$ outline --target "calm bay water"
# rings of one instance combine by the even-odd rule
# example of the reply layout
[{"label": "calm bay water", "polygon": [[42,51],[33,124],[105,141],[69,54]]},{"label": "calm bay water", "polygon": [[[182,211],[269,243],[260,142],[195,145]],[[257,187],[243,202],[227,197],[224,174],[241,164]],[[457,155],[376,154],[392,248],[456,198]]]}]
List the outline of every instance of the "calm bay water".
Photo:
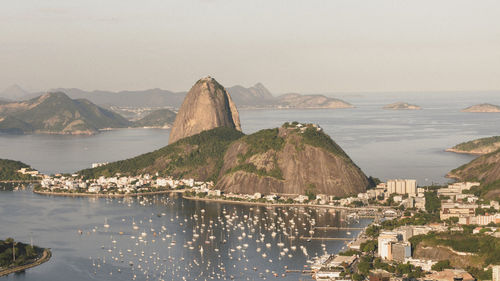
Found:
[{"label": "calm bay water", "polygon": [[[228,280],[233,277],[237,280],[255,280],[261,278],[275,278],[272,273],[285,274],[285,266],[291,269],[302,269],[309,257],[324,254],[323,243],[328,252],[336,252],[345,246],[343,241],[330,241],[314,240],[310,242],[298,239],[300,235],[308,235],[313,219],[317,222],[316,226],[348,226],[341,219],[341,214],[329,211],[292,208],[271,208],[190,201],[174,196],[153,197],[147,202],[140,203],[141,199],[107,199],[51,197],[37,195],[27,191],[17,192],[0,192],[0,237],[15,236],[17,240],[28,241],[33,238],[35,244],[53,249],[53,257],[49,262],[20,274],[7,276],[7,280],[208,280]],[[354,237],[359,231],[317,231],[314,235],[318,237]],[[307,275],[287,274],[285,280],[311,280]],[[348,225],[361,228],[369,223],[369,219],[363,219],[358,223]],[[283,233],[293,234],[296,238],[290,239]],[[142,243],[138,238],[143,232],[145,236]],[[106,218],[110,228],[103,227]],[[303,251],[300,246],[307,246],[307,252]],[[139,227],[133,230],[133,222]]]},{"label": "calm bay water", "polygon": [[[0,237],[14,237],[18,240],[29,241],[32,236],[37,245],[52,248],[54,257],[48,263],[18,275],[11,275],[5,279],[35,280],[185,280],[225,279],[232,276],[237,280],[254,280],[260,277],[271,278],[273,272],[284,274],[284,266],[294,269],[301,269],[308,258],[299,246],[307,246],[308,255],[323,254],[322,242],[329,252],[338,252],[344,245],[342,241],[311,241],[289,240],[285,234],[296,228],[303,234],[310,229],[313,217],[320,225],[340,225],[340,214],[321,212],[303,209],[277,208],[269,209],[257,207],[186,201],[182,198],[163,196],[142,204],[138,200],[47,197],[24,192],[0,192]],[[499,114],[461,113],[461,109],[480,100],[500,104],[500,95],[443,94],[439,96],[413,94],[396,99],[393,94],[373,96],[343,96],[358,108],[341,110],[244,110],[239,113],[245,134],[277,126],[287,121],[294,121],[318,123],[351,157],[366,174],[386,179],[393,178],[416,178],[420,185],[448,182],[444,176],[448,171],[470,161],[474,157],[443,152],[447,148],[460,142],[486,136],[498,135]],[[72,172],[88,167],[94,162],[114,161],[135,156],[164,146],[168,142],[169,130],[145,129],[123,129],[88,137],[34,135],[28,136],[0,136],[0,157],[23,161],[45,173]],[[388,111],[380,109],[383,104],[403,100],[423,106],[422,111]],[[315,234],[342,237],[353,237],[357,232],[341,231]],[[306,276],[288,274],[286,280],[308,279]],[[105,217],[112,226],[108,229],[103,227]],[[142,242],[137,238],[143,231],[146,235]],[[133,220],[141,228],[132,230]],[[366,225],[370,221],[362,220],[358,226]],[[262,242],[256,242],[262,234],[266,235]],[[276,246],[278,242],[284,242],[284,247]],[[269,235],[274,231],[278,234],[274,238]],[[243,233],[253,235],[243,237]]]}]

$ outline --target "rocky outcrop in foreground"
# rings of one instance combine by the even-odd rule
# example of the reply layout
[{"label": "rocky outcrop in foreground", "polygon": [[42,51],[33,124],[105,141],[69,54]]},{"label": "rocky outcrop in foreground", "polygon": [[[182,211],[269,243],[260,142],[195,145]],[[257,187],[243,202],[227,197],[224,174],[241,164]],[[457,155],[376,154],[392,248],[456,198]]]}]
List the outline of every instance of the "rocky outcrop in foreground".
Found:
[{"label": "rocky outcrop in foreground", "polygon": [[176,117],[170,134],[169,143],[173,143],[180,139],[197,134],[203,131],[210,130],[219,127],[228,127],[241,131],[238,111],[230,96],[222,85],[221,85],[214,79],[210,77],[205,77],[196,82],[186,96],[180,108]]},{"label": "rocky outcrop in foreground", "polygon": [[309,192],[316,194],[325,194],[337,196],[343,196],[355,194],[365,191],[369,181],[365,175],[336,143],[317,126],[309,125],[298,127],[286,123],[280,128],[264,130],[244,137],[232,143],[227,150],[224,157],[224,163],[216,187],[226,192],[253,194],[257,192],[264,194],[305,194]]}]

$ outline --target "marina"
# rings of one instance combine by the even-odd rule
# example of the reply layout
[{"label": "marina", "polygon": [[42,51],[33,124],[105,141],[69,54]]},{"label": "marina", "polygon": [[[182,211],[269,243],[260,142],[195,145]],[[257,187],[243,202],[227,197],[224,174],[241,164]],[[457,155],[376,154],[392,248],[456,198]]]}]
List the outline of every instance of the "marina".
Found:
[{"label": "marina", "polygon": [[[27,191],[3,192],[0,198],[0,212],[10,215],[0,218],[0,223],[21,234],[40,233],[34,236],[35,243],[42,244],[52,249],[53,258],[42,267],[30,269],[27,274],[35,280],[54,280],[55,271],[62,278],[108,280],[206,280],[212,279],[225,280],[262,280],[279,277],[288,280],[311,280],[308,267],[298,271],[288,271],[307,264],[308,260],[326,253],[334,253],[346,248],[346,241],[334,240],[322,240],[304,241],[299,237],[307,235],[317,227],[339,225],[340,229],[315,230],[330,237],[356,237],[360,230],[350,230],[350,236],[344,228],[362,228],[370,223],[370,218],[347,224],[347,213],[319,208],[250,206],[186,200],[177,194],[130,198],[50,197],[37,195]],[[12,212],[16,209],[12,205],[16,201],[30,202],[31,206],[20,212]],[[16,218],[26,212],[33,214],[24,224],[15,224]],[[0,235],[7,236],[6,228],[1,227]],[[18,279],[18,275],[8,275],[7,280]],[[51,236],[43,233],[53,233],[54,228],[59,230]]]}]

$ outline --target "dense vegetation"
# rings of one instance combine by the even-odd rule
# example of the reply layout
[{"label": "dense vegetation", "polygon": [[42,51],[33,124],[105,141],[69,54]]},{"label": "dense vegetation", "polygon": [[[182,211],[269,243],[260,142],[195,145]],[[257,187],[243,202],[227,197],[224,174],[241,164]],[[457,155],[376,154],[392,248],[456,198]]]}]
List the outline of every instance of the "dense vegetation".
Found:
[{"label": "dense vegetation", "polygon": [[310,126],[302,133],[304,143],[312,146],[322,148],[328,151],[337,156],[341,157],[345,159],[350,159],[347,155],[338,144],[337,144],[326,134],[321,130],[320,132],[317,128]]},{"label": "dense vegetation", "polygon": [[263,168],[259,169],[252,163],[245,162],[252,156],[270,151],[274,153],[281,151],[285,143],[285,140],[279,136],[279,128],[273,129],[265,129],[250,135],[244,136],[241,140],[247,144],[247,150],[245,154],[238,154],[238,165],[227,171],[227,173],[230,173],[238,171],[243,171],[259,175],[260,176],[267,176],[279,179],[283,179],[282,172],[278,165],[276,155],[273,155],[273,168],[269,171]]},{"label": "dense vegetation", "polygon": [[[6,268],[6,267],[23,265],[32,261],[38,257],[43,251],[43,249],[19,242],[15,242],[13,238],[8,238],[4,240],[0,240],[0,268]],[[15,261],[13,260],[15,255]]]},{"label": "dense vegetation", "polygon": [[412,244],[412,247],[417,247],[418,244],[423,243],[428,246],[436,246],[438,245],[447,246],[456,251],[477,254],[484,263],[479,266],[485,267],[490,264],[500,264],[500,238],[496,238],[492,236],[484,234],[472,234],[466,231],[462,232],[430,233],[426,235],[418,235],[409,239]]},{"label": "dense vegetation", "polygon": [[141,119],[134,122],[134,126],[139,127],[163,127],[167,126],[172,125],[175,120],[176,114],[176,113],[168,109],[160,109],[152,112]]},{"label": "dense vegetation", "polygon": [[424,193],[425,197],[425,207],[426,211],[430,214],[439,214],[439,213],[441,206],[441,201],[437,195],[437,191],[428,191]]},{"label": "dense vegetation", "polygon": [[21,162],[17,161],[4,159],[0,159],[0,181],[21,180],[30,180],[33,178],[29,175],[24,175],[20,173],[16,172],[20,169],[23,168],[30,168],[30,166]]},{"label": "dense vegetation", "polygon": [[[180,177],[191,172],[209,165],[211,170],[210,174],[201,180],[216,180],[223,163],[223,156],[229,144],[233,141],[242,137],[243,133],[233,129],[225,127],[219,127],[193,136],[182,139],[172,144],[155,151],[138,156],[130,159],[114,162],[107,165],[92,169],[83,170],[78,173],[87,178],[96,178],[100,176],[113,176],[119,173],[123,175],[134,175],[157,172],[163,176],[171,176]],[[197,175],[189,174],[193,176]]]},{"label": "dense vegetation", "polygon": [[406,264],[403,263],[395,265],[390,264],[383,261],[379,258],[375,258],[371,255],[364,255],[366,256],[361,256],[360,261],[357,266],[359,273],[353,274],[353,280],[364,280],[369,274],[370,270],[375,269],[382,269],[395,274],[397,277],[401,277],[405,276],[409,278],[417,278],[422,277],[426,274],[420,267],[416,267],[408,263]]},{"label": "dense vegetation", "polygon": [[493,146],[496,145],[500,145],[500,136],[495,136],[491,137],[488,137],[461,143],[452,148],[458,150],[463,151],[470,151],[485,147]]}]

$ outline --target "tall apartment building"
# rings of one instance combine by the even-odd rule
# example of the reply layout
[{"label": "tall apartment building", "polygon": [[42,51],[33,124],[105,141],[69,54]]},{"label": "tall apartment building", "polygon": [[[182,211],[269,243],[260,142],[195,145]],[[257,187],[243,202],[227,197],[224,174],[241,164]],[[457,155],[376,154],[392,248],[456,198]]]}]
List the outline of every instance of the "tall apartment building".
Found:
[{"label": "tall apartment building", "polygon": [[398,194],[405,195],[403,194],[413,195],[413,196],[417,195],[417,184],[416,180],[410,179],[398,179],[394,180],[388,180],[387,183],[387,192],[390,194]]}]

